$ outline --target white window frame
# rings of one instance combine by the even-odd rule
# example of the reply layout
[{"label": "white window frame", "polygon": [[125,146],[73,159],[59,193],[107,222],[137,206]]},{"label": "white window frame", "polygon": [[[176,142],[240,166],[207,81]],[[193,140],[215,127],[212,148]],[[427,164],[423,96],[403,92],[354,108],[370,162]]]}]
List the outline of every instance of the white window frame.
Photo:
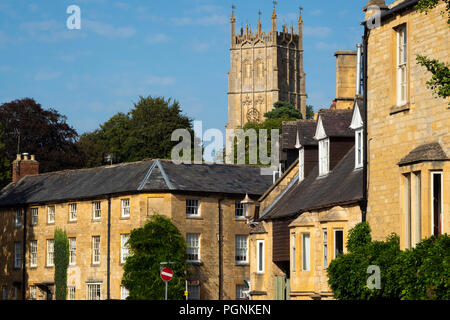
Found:
[{"label": "white window frame", "polygon": [[245,293],[247,290],[247,286],[243,284],[236,284],[236,300],[244,300],[246,298],[246,294]]},{"label": "white window frame", "polygon": [[125,263],[127,258],[129,257],[129,247],[128,242],[130,235],[131,234],[121,234],[121,246],[120,261],[121,263]]},{"label": "white window frame", "polygon": [[124,286],[120,286],[121,291],[121,295],[120,299],[122,300],[126,300],[129,295],[129,290]]},{"label": "white window frame", "polygon": [[327,269],[328,265],[328,231],[325,227],[322,231],[323,249],[323,268],[326,269]]},{"label": "white window frame", "polygon": [[74,237],[72,237],[68,239],[69,241],[69,265],[76,265],[76,238]]},{"label": "white window frame", "polygon": [[404,210],[405,232],[405,248],[410,249],[412,244],[412,236],[411,232],[412,226],[412,193],[411,195],[412,187],[412,178],[411,173],[406,173],[408,174],[404,174],[404,185],[405,189],[404,198],[405,196],[404,202],[404,206],[405,206]]},{"label": "white window frame", "polygon": [[[200,200],[198,199],[186,199],[186,217],[195,217],[200,216]],[[187,212],[192,210],[189,210],[192,209],[196,212],[195,213]],[[193,204],[196,203],[196,205]]]},{"label": "white window frame", "polygon": [[295,272],[296,270],[296,234],[294,233],[291,234],[291,239],[292,255],[291,260],[292,258],[292,272]]},{"label": "white window frame", "polygon": [[397,59],[396,72],[397,74],[396,78],[397,96],[397,106],[404,106],[407,102],[407,65],[408,59],[407,44],[407,29],[406,25],[402,25],[396,29],[397,39]]},{"label": "white window frame", "polygon": [[47,247],[46,266],[48,267],[53,267],[54,265],[54,239],[47,239]]},{"label": "white window frame", "polygon": [[93,265],[97,265],[100,264],[101,252],[100,247],[101,249],[101,240],[100,236],[92,236],[92,263]]},{"label": "white window frame", "polygon": [[235,203],[235,218],[238,219],[245,219],[244,206],[241,202],[242,201],[236,200]]},{"label": "white window frame", "polygon": [[72,203],[70,204],[69,205],[69,221],[76,221],[77,219],[77,205],[76,203]]},{"label": "white window frame", "polygon": [[330,142],[329,138],[324,138],[326,139],[319,140],[319,176],[324,176],[328,174],[329,172],[329,161],[330,163],[329,156]]},{"label": "white window frame", "polygon": [[95,220],[100,220],[101,218],[101,201],[96,201],[92,203],[92,219]]},{"label": "white window frame", "polygon": [[68,291],[67,289],[68,296],[68,300],[76,300],[76,287],[74,286],[69,286],[67,287]]},{"label": "white window frame", "polygon": [[311,244],[310,233],[302,233],[302,271],[310,271],[311,265]]},{"label": "white window frame", "polygon": [[440,223],[441,229],[440,234],[444,233],[444,202],[443,203],[444,198],[443,189],[444,189],[443,178],[443,172],[441,171],[432,171],[430,175],[431,179],[430,183],[431,187],[431,196],[430,194],[431,204],[431,235],[434,235],[434,203],[433,199],[434,191],[434,185],[433,181],[435,175],[440,175],[440,186],[441,191],[440,194],[441,204]]},{"label": "white window frame", "polygon": [[299,182],[303,181],[304,179],[305,160],[304,159],[304,147],[303,147],[299,149]]},{"label": "white window frame", "polygon": [[122,218],[126,218],[130,217],[130,199],[128,198],[126,199],[121,199],[121,216]]},{"label": "white window frame", "polygon": [[14,242],[14,267],[15,269],[19,269],[22,268],[22,243],[20,242]]},{"label": "white window frame", "polygon": [[363,141],[364,137],[362,128],[355,130],[355,167],[356,169],[364,167],[363,166],[363,159],[364,145]]},{"label": "white window frame", "polygon": [[31,240],[30,243],[30,267],[37,267],[37,240]]},{"label": "white window frame", "polygon": [[15,212],[15,227],[21,227],[22,225],[23,217],[23,213],[21,209],[16,209]]},{"label": "white window frame", "polygon": [[337,248],[336,244],[337,244],[336,240],[336,236],[337,232],[341,231],[342,233],[342,253],[344,253],[344,230],[342,228],[338,228],[333,230],[334,236],[334,258],[337,258]]},{"label": "white window frame", "polygon": [[256,244],[257,262],[257,274],[264,274],[265,270],[265,241],[263,240],[257,240]]},{"label": "white window frame", "polygon": [[86,294],[87,300],[101,300],[102,294],[102,283],[100,282],[91,282],[86,284],[88,285],[86,286],[87,290],[87,296]]},{"label": "white window frame", "polygon": [[190,262],[200,262],[201,257],[200,252],[201,254],[201,235],[198,233],[187,233],[186,235],[187,249],[187,256],[192,255],[197,256],[197,259],[190,259],[190,257],[188,257],[187,261]]},{"label": "white window frame", "polygon": [[36,226],[38,223],[38,208],[31,208],[31,225]]},{"label": "white window frame", "polygon": [[55,223],[55,206],[48,206],[48,212],[47,219],[47,223]]},{"label": "white window frame", "polygon": [[32,300],[36,300],[37,295],[36,292],[37,294],[36,286],[30,286],[30,299]]},{"label": "white window frame", "polygon": [[[236,264],[247,264],[248,262],[248,235],[235,235],[235,260]],[[244,260],[238,260],[237,257],[242,255],[242,253],[245,258]]]}]

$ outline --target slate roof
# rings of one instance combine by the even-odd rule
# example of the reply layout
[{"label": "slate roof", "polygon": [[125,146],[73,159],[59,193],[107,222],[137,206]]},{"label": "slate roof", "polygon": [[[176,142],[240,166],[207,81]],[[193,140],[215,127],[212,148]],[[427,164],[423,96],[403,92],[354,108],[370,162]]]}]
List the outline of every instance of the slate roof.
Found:
[{"label": "slate roof", "polygon": [[119,164],[88,169],[71,170],[48,173],[31,176],[26,176],[17,182],[10,184],[0,191],[0,206],[9,206],[36,203],[54,202],[98,197],[110,194],[117,194],[160,191],[167,192],[196,192],[217,193],[260,196],[272,183],[272,177],[260,175],[260,167],[254,166],[218,164],[183,164],[177,165],[169,160],[145,160],[139,162]]},{"label": "slate roof", "polygon": [[327,176],[323,177],[318,177],[318,165],[313,170],[300,184],[296,183],[268,208],[261,214],[260,220],[267,220],[288,217],[307,211],[348,203],[355,202],[361,200],[363,196],[363,170],[359,169],[355,170],[355,150],[354,146]]},{"label": "slate roof", "polygon": [[354,130],[349,128],[352,120],[353,109],[335,109],[331,110],[327,109],[321,109],[319,112],[319,117],[321,117],[323,126],[327,137],[354,137]]},{"label": "slate roof", "polygon": [[450,160],[445,153],[439,143],[435,142],[437,143],[433,143],[421,145],[415,148],[407,155],[400,160],[398,164],[399,166],[424,161],[441,161]]},{"label": "slate roof", "polygon": [[303,146],[311,146],[318,145],[318,141],[313,138],[315,134],[316,126],[317,122],[314,120],[298,120],[296,121],[287,121],[283,122],[282,130],[281,145],[282,149],[295,149],[296,139],[298,130],[300,144]]}]

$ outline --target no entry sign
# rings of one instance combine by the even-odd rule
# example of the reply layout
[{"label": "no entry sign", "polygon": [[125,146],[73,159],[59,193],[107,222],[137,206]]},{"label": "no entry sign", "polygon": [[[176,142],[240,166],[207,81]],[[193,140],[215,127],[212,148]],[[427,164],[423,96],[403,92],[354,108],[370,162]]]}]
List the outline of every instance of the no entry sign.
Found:
[{"label": "no entry sign", "polygon": [[171,280],[173,277],[173,271],[169,268],[165,267],[161,269],[160,274],[161,277],[163,281],[167,282]]}]

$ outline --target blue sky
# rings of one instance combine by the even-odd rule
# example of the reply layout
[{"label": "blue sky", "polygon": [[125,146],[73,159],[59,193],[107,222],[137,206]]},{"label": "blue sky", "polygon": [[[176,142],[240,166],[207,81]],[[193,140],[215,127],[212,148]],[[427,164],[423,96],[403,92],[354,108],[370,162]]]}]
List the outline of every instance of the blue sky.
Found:
[{"label": "blue sky", "polygon": [[[163,96],[178,100],[185,114],[194,119],[203,121],[203,130],[214,128],[222,130],[227,122],[227,75],[229,67],[230,16],[232,3],[236,6],[237,29],[248,23],[255,31],[259,10],[261,10],[263,31],[271,28],[272,1],[250,0],[169,0],[69,0],[0,0],[0,103],[27,97],[33,98],[45,108],[53,108],[68,117],[68,123],[80,133],[94,130],[117,112],[128,112],[141,96]],[[279,0],[277,8],[279,31],[283,23],[296,25],[299,5],[303,7],[304,31],[304,68],[306,73],[307,103],[317,108],[328,108],[335,95],[335,50],[355,50],[357,43],[361,41],[363,30],[359,23],[363,18],[362,7],[366,4],[366,0],[349,0],[341,1],[325,0],[317,1],[307,0],[299,1]],[[70,15],[66,11],[67,7],[74,4],[81,8],[81,30],[68,30],[65,22]]]}]

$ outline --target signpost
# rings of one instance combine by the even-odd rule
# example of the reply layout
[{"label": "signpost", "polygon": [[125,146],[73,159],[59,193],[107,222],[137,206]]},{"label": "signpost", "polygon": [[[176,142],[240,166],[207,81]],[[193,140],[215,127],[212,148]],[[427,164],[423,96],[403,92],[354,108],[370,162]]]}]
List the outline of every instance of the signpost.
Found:
[{"label": "signpost", "polygon": [[[165,282],[165,300],[167,300],[168,287],[168,283],[173,277],[173,272],[170,268],[166,267],[162,267],[160,271],[160,275],[161,279]],[[160,264],[162,265],[169,264],[173,264],[173,262],[161,262]]]}]

